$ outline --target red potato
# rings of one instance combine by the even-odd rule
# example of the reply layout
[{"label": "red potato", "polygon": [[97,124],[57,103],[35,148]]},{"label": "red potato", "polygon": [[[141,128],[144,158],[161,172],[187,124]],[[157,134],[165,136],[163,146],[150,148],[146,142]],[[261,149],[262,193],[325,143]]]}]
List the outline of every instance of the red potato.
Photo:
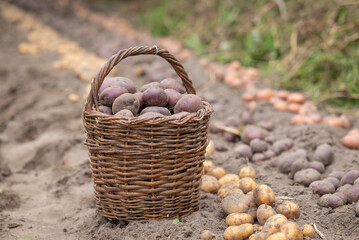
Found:
[{"label": "red potato", "polygon": [[334,154],[332,150],[332,147],[326,143],[317,147],[317,148],[314,154],[314,160],[322,162],[325,166],[326,166],[332,163],[334,158]]},{"label": "red potato", "polygon": [[148,107],[144,108],[141,112],[140,115],[142,115],[149,112],[154,112],[159,113],[165,116],[170,116],[171,114],[169,110],[167,108],[163,107],[156,107],[150,106],[152,107]]},{"label": "red potato", "polygon": [[309,162],[309,166],[307,167],[312,168],[316,170],[321,173],[324,173],[325,169],[325,167],[323,163],[318,161],[311,161],[313,162]]},{"label": "red potato", "polygon": [[340,117],[334,116],[329,116],[324,119],[325,123],[329,125],[330,126],[341,128],[343,127],[343,123],[342,119],[338,118]]},{"label": "red potato", "polygon": [[135,95],[129,93],[125,93],[120,96],[116,98],[112,106],[112,110],[113,114],[117,114],[116,113],[121,110],[126,109],[130,110],[133,114],[135,116],[136,116],[139,110],[139,105],[140,105],[139,101]]},{"label": "red potato", "polygon": [[255,101],[252,101],[248,103],[248,108],[251,112],[252,111],[256,108],[257,104]]},{"label": "red potato", "polygon": [[320,178],[320,173],[313,169],[309,168],[307,169],[301,170],[297,172],[296,173],[294,176],[294,182],[301,184],[307,187],[308,186],[313,182],[319,180]]},{"label": "red potato", "polygon": [[354,149],[359,149],[359,134],[349,134],[345,136],[342,139],[342,144],[346,147]]},{"label": "red potato", "polygon": [[99,111],[103,113],[108,115],[112,115],[112,111],[111,107],[103,106],[99,106]]},{"label": "red potato", "polygon": [[293,93],[289,94],[287,98],[288,102],[293,103],[303,103],[305,99],[305,96],[303,94],[299,93]]},{"label": "red potato", "polygon": [[257,92],[256,97],[259,100],[263,100],[267,101],[273,97],[274,95],[274,91],[271,89],[265,88],[267,89],[262,89]]},{"label": "red potato", "polygon": [[273,105],[276,110],[284,112],[285,111],[287,111],[288,107],[288,103],[284,101],[280,100],[276,101],[275,101]]},{"label": "red potato", "polygon": [[313,181],[309,186],[310,189],[312,189],[313,193],[317,194],[321,196],[326,194],[330,194],[335,192],[335,188],[333,184],[327,181]]},{"label": "red potato", "polygon": [[305,116],[301,115],[296,115],[292,117],[291,122],[292,125],[298,125],[305,124],[307,123],[306,118]]},{"label": "red potato", "polygon": [[143,93],[142,97],[144,105],[147,106],[154,106],[163,107],[167,105],[168,99],[166,92],[163,89],[159,87],[150,87],[144,92]]},{"label": "red potato", "polygon": [[248,145],[242,144],[235,147],[234,151],[238,157],[242,158],[246,158],[251,159],[252,155],[252,151],[250,147]]},{"label": "red potato", "polygon": [[125,109],[121,110],[114,115],[114,117],[123,117],[132,118],[134,117],[133,113],[129,110],[128,109]]},{"label": "red potato", "polygon": [[330,182],[332,185],[333,183],[334,188],[336,189],[340,186],[340,182],[337,178],[333,177],[328,177],[325,179],[323,179],[323,181]]},{"label": "red potato", "polygon": [[260,128],[253,125],[247,125],[243,131],[241,135],[242,141],[248,144],[249,143],[254,139],[259,139],[263,140],[264,138],[268,136],[268,132]]},{"label": "red potato", "polygon": [[132,81],[132,80],[129,79],[124,77],[115,77],[113,78],[108,78],[104,80],[98,92],[99,96],[106,88],[111,87],[122,87],[126,89],[129,93],[135,93],[136,91],[136,89]]},{"label": "red potato", "polygon": [[105,89],[104,89],[100,95],[99,98],[101,104],[106,106],[110,107],[112,106],[115,99],[125,93],[129,93],[128,92],[125,88],[121,87],[109,87]]},{"label": "red potato", "polygon": [[254,163],[264,162],[262,161],[266,160],[266,156],[265,158],[264,154],[260,153],[255,153],[252,157],[251,161]]},{"label": "red potato", "polygon": [[301,170],[306,169],[309,167],[309,163],[306,158],[300,157],[291,164],[291,173],[293,177],[295,173]]},{"label": "red potato", "polygon": [[359,170],[352,170],[350,171],[343,176],[340,183],[341,183],[341,187],[342,186],[346,184],[351,184],[351,185],[353,184],[355,180],[359,178]]},{"label": "red potato", "polygon": [[277,92],[277,96],[280,98],[285,100],[289,96],[290,92],[285,90],[281,90]]},{"label": "red potato", "polygon": [[254,139],[250,142],[250,146],[252,150],[252,152],[257,153],[261,153],[267,150],[268,149],[268,145],[267,142],[264,141],[259,139]]},{"label": "red potato", "polygon": [[300,109],[301,105],[296,103],[292,103],[288,104],[288,110],[295,113],[298,113]]},{"label": "red potato", "polygon": [[166,78],[160,82],[161,86],[165,89],[172,89],[178,92],[178,93],[182,94],[186,93],[186,91],[184,87],[181,82],[175,79],[171,78]]},{"label": "red potato", "polygon": [[278,155],[287,150],[291,149],[294,143],[292,139],[286,138],[284,139],[282,139],[275,142],[274,141],[273,145],[269,148],[273,151]]},{"label": "red potato", "polygon": [[334,177],[340,180],[341,180],[345,173],[342,171],[334,171],[327,176],[329,177]]},{"label": "red potato", "polygon": [[242,94],[242,99],[247,102],[253,101],[254,100],[256,95],[255,92],[252,92],[248,91]]},{"label": "red potato", "polygon": [[333,209],[338,207],[344,205],[344,204],[343,200],[339,197],[333,194],[326,194],[322,196],[321,196],[318,202],[318,205],[323,207],[330,208],[328,207],[333,208]]},{"label": "red potato", "polygon": [[183,94],[182,97],[177,103],[174,108],[174,113],[185,112],[195,113],[196,112],[202,108],[203,108],[203,104],[200,97],[196,95],[192,94]]}]

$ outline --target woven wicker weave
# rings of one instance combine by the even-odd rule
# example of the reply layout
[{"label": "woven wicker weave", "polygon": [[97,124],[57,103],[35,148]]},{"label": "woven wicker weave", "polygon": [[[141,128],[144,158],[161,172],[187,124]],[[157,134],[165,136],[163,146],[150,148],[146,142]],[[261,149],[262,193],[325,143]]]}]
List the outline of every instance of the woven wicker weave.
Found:
[{"label": "woven wicker weave", "polygon": [[213,109],[209,103],[203,102],[204,108],[195,113],[185,115],[180,117],[168,116],[159,117],[155,119],[147,119],[141,116],[129,119],[105,115],[98,111],[97,94],[104,79],[115,65],[127,57],[138,55],[157,55],[168,61],[182,80],[187,92],[195,94],[195,90],[191,81],[181,64],[166,50],[159,49],[155,46],[150,48],[146,47],[135,47],[120,51],[111,57],[106,64],[95,77],[92,82],[92,87],[83,112],[83,120],[87,138],[85,143],[88,147],[91,167],[94,181],[97,208],[100,214],[111,219],[116,219],[126,221],[154,219],[171,218],[187,215],[199,209],[199,186],[201,177],[207,139],[208,122]]}]

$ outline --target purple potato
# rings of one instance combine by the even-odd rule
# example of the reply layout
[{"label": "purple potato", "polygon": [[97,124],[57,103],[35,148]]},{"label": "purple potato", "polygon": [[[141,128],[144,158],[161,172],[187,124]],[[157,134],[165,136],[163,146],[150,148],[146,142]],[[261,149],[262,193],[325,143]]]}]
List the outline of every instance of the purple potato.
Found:
[{"label": "purple potato", "polygon": [[272,131],[274,128],[273,122],[269,121],[260,121],[258,124],[258,126],[268,131]]},{"label": "purple potato", "polygon": [[144,92],[142,96],[143,102],[145,106],[155,106],[164,107],[167,105],[168,99],[167,95],[163,89],[159,87],[150,87]]},{"label": "purple potato", "polygon": [[342,171],[334,171],[327,176],[329,177],[334,177],[340,180],[341,180],[345,173]]},{"label": "purple potato", "polygon": [[334,156],[333,152],[332,151],[332,147],[326,143],[317,147],[317,148],[314,154],[314,160],[322,162],[325,166],[329,165],[333,162]]},{"label": "purple potato", "polygon": [[163,86],[158,82],[151,82],[153,83],[149,83],[144,85],[140,88],[140,92],[145,92],[148,88],[153,87],[159,87],[163,89]]},{"label": "purple potato", "polygon": [[325,194],[330,194],[335,192],[335,188],[334,185],[329,182],[325,181],[313,181],[309,186],[310,189],[312,189],[313,193],[317,194],[321,196]]},{"label": "purple potato", "polygon": [[272,144],[271,145],[277,140],[275,136],[273,135],[269,135],[264,139],[268,144]]},{"label": "purple potato", "polygon": [[156,112],[146,112],[148,113],[144,113],[143,115],[140,115],[140,117],[148,118],[150,119],[159,117],[163,117],[165,116],[160,113]]},{"label": "purple potato", "polygon": [[186,112],[182,112],[174,114],[171,116],[176,119],[181,119],[190,115],[190,113]]},{"label": "purple potato", "polygon": [[268,145],[267,142],[264,141],[259,139],[254,139],[250,142],[250,146],[252,150],[252,152],[257,153],[261,153],[267,150],[268,149]]},{"label": "purple potato", "polygon": [[274,152],[272,150],[268,150],[263,153],[263,154],[265,158],[266,159],[270,159],[275,156],[276,156]]},{"label": "purple potato", "polygon": [[169,110],[173,110],[174,107],[178,101],[182,96],[180,93],[173,89],[166,89],[164,90],[168,98],[168,101],[166,106]]},{"label": "purple potato", "polygon": [[176,91],[181,94],[185,94],[186,92],[186,91],[183,85],[179,81],[172,78],[166,78],[160,82],[164,89],[172,89]]},{"label": "purple potato", "polygon": [[253,121],[252,114],[250,112],[246,111],[245,111],[241,113],[241,123],[245,125],[251,124]]},{"label": "purple potato", "polygon": [[188,112],[192,113],[196,112],[202,108],[203,108],[203,104],[201,99],[199,96],[192,94],[183,94],[182,97],[177,103],[174,108],[174,113],[183,112]]},{"label": "purple potato", "polygon": [[248,145],[242,144],[235,147],[234,151],[238,157],[242,158],[246,158],[251,159],[252,155],[253,154],[251,149]]},{"label": "purple potato", "polygon": [[111,87],[122,87],[126,89],[129,93],[135,93],[136,91],[136,89],[133,83],[130,79],[123,77],[112,77],[114,78],[109,78],[104,80],[99,90],[99,96],[106,88]]},{"label": "purple potato", "polygon": [[112,109],[110,107],[104,106],[99,106],[99,111],[103,113],[108,115],[112,115]]},{"label": "purple potato", "polygon": [[264,154],[260,153],[255,153],[252,157],[251,161],[255,163],[261,162],[267,159],[265,158]]},{"label": "purple potato", "polygon": [[279,160],[278,165],[280,172],[285,173],[289,173],[291,170],[291,166],[293,163],[295,161],[300,158],[306,158],[306,154],[304,154],[304,152],[299,149],[294,152],[289,153],[285,155]]},{"label": "purple potato", "polygon": [[356,216],[359,217],[359,200],[356,205],[355,212],[356,212]]},{"label": "purple potato", "polygon": [[304,169],[297,172],[296,172],[294,176],[294,180],[295,182],[305,186],[309,186],[311,183],[320,179],[320,173],[314,169],[308,168],[309,169]]},{"label": "purple potato", "polygon": [[104,89],[100,95],[99,99],[101,104],[106,106],[111,107],[115,99],[125,93],[129,93],[128,92],[125,88],[121,87],[109,87],[105,89]]},{"label": "purple potato", "polygon": [[359,185],[355,185],[348,188],[349,189],[345,192],[347,199],[347,201],[350,203],[354,203],[358,201],[359,199]]},{"label": "purple potato", "polygon": [[140,115],[142,115],[148,112],[155,112],[160,113],[165,116],[170,116],[171,114],[169,110],[167,108],[163,107],[148,107],[144,108],[141,112]]},{"label": "purple potato", "polygon": [[345,194],[346,194],[346,191],[351,188],[352,185],[348,184],[346,184],[340,187],[335,191],[340,192],[341,192]]},{"label": "purple potato", "polygon": [[292,148],[293,144],[294,144],[292,139],[286,138],[287,139],[282,139],[275,142],[273,144],[271,147],[271,151],[272,149],[276,154],[277,155],[281,154],[283,152],[288,150]]},{"label": "purple potato", "polygon": [[254,139],[259,139],[263,140],[268,136],[268,132],[263,129],[260,128],[253,125],[247,125],[243,131],[241,135],[242,141],[248,144],[249,143]]},{"label": "purple potato", "polygon": [[340,182],[337,178],[333,177],[328,177],[322,181],[326,181],[332,183],[336,190],[340,185]]},{"label": "purple potato", "polygon": [[292,163],[291,168],[291,173],[293,177],[295,173],[301,170],[306,169],[308,168],[309,164],[309,163],[306,158],[301,157],[299,158]]},{"label": "purple potato", "polygon": [[129,93],[125,93],[120,96],[116,98],[112,106],[112,110],[113,114],[115,114],[119,111],[125,109],[131,110],[130,111],[134,114],[132,115],[136,116],[139,110],[139,108],[140,104],[138,98],[133,94]]},{"label": "purple potato", "polygon": [[139,99],[140,106],[139,110],[141,111],[144,107],[144,105],[142,97],[143,93],[141,92],[137,92],[133,94],[137,97],[138,101]]},{"label": "purple potato", "polygon": [[347,203],[347,199],[346,195],[342,192],[336,192],[332,194],[335,195],[339,197],[343,200],[343,204]]},{"label": "purple potato", "polygon": [[116,117],[125,117],[130,118],[134,117],[133,113],[129,110],[128,109],[124,109],[119,111],[113,116]]},{"label": "purple potato", "polygon": [[228,142],[237,142],[239,140],[239,136],[237,136],[237,135],[230,132],[225,132],[224,135],[225,140]]},{"label": "purple potato", "polygon": [[321,196],[318,203],[320,206],[328,208],[333,208],[333,209],[338,207],[344,205],[344,204],[343,200],[339,197],[333,194],[326,194],[322,196]]},{"label": "purple potato", "polygon": [[355,180],[359,178],[359,170],[352,170],[350,171],[343,176],[341,180],[341,184],[342,186],[346,184],[353,184]]},{"label": "purple potato", "polygon": [[325,171],[325,167],[323,163],[318,161],[313,161],[309,163],[309,168],[312,168],[316,170],[321,173],[323,173]]}]

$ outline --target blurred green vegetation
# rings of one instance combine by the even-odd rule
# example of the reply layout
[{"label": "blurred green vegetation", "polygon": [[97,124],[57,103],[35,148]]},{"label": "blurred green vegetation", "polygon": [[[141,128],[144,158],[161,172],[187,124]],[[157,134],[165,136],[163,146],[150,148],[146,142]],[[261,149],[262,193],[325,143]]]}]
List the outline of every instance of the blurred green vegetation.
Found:
[{"label": "blurred green vegetation", "polygon": [[275,87],[306,92],[316,101],[333,103],[343,107],[358,106],[359,102],[359,1],[305,0],[258,0],[252,1],[218,0],[178,1],[170,0],[141,1],[136,10],[139,12],[136,23],[149,28],[153,34],[163,36],[171,36],[182,41],[185,47],[192,49],[201,56],[224,63],[234,60],[238,60],[245,66],[251,66],[259,68],[264,79],[271,82]]}]

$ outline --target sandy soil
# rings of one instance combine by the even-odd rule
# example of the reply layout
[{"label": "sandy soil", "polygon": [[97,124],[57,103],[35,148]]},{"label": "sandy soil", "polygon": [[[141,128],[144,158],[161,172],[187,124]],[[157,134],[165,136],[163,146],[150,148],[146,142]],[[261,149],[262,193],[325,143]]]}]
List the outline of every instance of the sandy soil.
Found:
[{"label": "sandy soil", "polygon": [[[84,137],[81,118],[82,102],[72,103],[67,98],[68,94],[75,93],[82,96],[87,83],[80,80],[73,72],[67,70],[53,71],[51,63],[59,57],[53,53],[45,53],[39,56],[24,55],[18,52],[18,45],[26,39],[24,33],[16,29],[15,25],[7,22],[0,16],[0,70],[1,81],[0,90],[2,100],[0,104],[0,193],[0,239],[16,239],[26,236],[35,239],[198,239],[202,230],[209,229],[221,239],[225,227],[225,216],[215,195],[202,193],[200,201],[200,210],[187,217],[181,218],[179,223],[174,225],[171,220],[152,221],[123,224],[107,220],[96,213],[92,183],[86,148],[83,144]],[[354,205],[346,205],[333,210],[317,206],[318,196],[312,194],[308,188],[296,185],[285,175],[278,173],[275,166],[279,156],[254,166],[258,173],[257,182],[269,184],[278,195],[293,197],[300,206],[302,213],[298,221],[299,225],[306,223],[316,223],[327,239],[359,239],[359,218],[355,217]],[[56,6],[50,1],[13,1],[18,6],[30,13],[35,13],[40,20],[66,37],[76,41],[84,48],[106,59],[117,50],[133,45],[151,44],[148,39],[144,42],[133,40],[77,18],[68,8]],[[307,126],[290,126],[289,121],[292,113],[279,113],[266,103],[261,103],[254,112],[254,120],[271,119],[276,126],[273,133],[277,138],[290,137],[295,143],[293,150],[304,147],[311,155],[319,144],[326,142],[332,144],[335,152],[335,162],[327,168],[323,178],[333,170],[342,170],[359,169],[359,151],[346,149],[341,145],[340,140],[347,130],[330,127],[323,124]],[[235,123],[246,107],[238,91],[208,78],[196,58],[190,58],[184,64],[198,91],[216,98],[213,120],[229,125]],[[216,165],[224,167],[228,172],[236,173],[244,163],[234,156],[233,148],[237,143],[227,143],[221,135],[212,136],[215,144],[224,148],[221,152],[217,151],[211,158]],[[155,57],[142,57],[124,61],[118,69],[118,73],[136,80],[139,86],[145,82],[148,77],[137,78],[133,74],[133,70],[139,66],[150,68],[153,62],[168,68],[167,63]],[[359,122],[354,122],[355,126],[359,128]]]}]

